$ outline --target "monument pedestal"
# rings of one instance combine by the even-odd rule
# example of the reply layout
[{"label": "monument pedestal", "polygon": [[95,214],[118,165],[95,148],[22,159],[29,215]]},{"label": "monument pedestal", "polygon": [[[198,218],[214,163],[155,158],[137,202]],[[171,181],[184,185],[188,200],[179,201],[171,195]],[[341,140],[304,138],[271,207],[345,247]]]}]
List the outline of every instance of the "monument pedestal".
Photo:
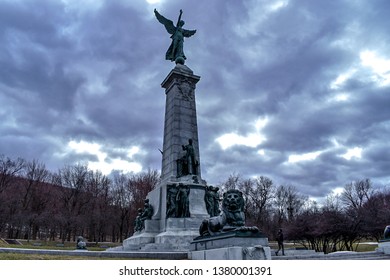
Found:
[{"label": "monument pedestal", "polygon": [[192,218],[169,218],[166,220],[167,224],[164,232],[158,234],[155,238],[155,243],[164,244],[169,244],[174,245],[181,244],[181,247],[186,247],[188,250],[190,242],[199,235],[199,226],[204,218],[194,217]]},{"label": "monument pedestal", "polygon": [[191,243],[190,248],[189,258],[193,260],[271,260],[271,251],[268,243],[268,239],[262,233],[252,234],[244,234],[238,231],[234,231],[213,236],[203,237],[198,237]]},{"label": "monument pedestal", "polygon": [[385,254],[390,254],[390,240],[386,239],[387,240],[380,240],[378,244],[378,249],[377,247],[376,251],[381,252]]},{"label": "monument pedestal", "polygon": [[159,224],[157,220],[145,220],[145,228],[144,230],[135,232],[132,236],[128,238],[123,241],[123,246],[126,251],[140,250],[145,244],[154,243],[155,237],[159,232]]},{"label": "monument pedestal", "polygon": [[123,241],[124,250],[149,250],[153,248],[165,251],[175,251],[188,250],[191,241],[199,235],[199,228],[203,220],[209,217],[206,208],[204,199],[205,195],[205,186],[203,185],[186,182],[186,184],[189,188],[189,195],[188,199],[189,209],[189,217],[167,217],[167,207],[169,198],[168,189],[172,182],[159,186],[148,194],[147,198],[155,210],[151,220],[145,220],[145,227],[142,231],[133,233],[135,234]]},{"label": "monument pedestal", "polygon": [[260,246],[248,247],[244,247],[236,246],[224,248],[196,251],[190,251],[189,255],[189,259],[194,260],[271,260],[271,254],[270,247],[265,247],[258,245]]},{"label": "monument pedestal", "polygon": [[[149,251],[152,247],[156,250],[169,251],[177,251],[188,250],[190,242],[197,236],[199,235],[199,225],[203,219],[199,218],[169,218],[167,221],[167,225],[164,231],[160,232],[152,231],[146,227],[142,232],[137,232],[132,236],[124,241],[123,244],[124,249],[129,251],[136,250]],[[160,222],[157,220],[153,221],[146,221],[149,222]]]},{"label": "monument pedestal", "polygon": [[[173,182],[162,183],[149,193],[147,197],[154,210],[154,213],[151,220],[145,220],[145,227],[142,231],[133,233],[135,234],[123,241],[124,250],[151,250],[151,248],[164,251],[177,251],[188,250],[191,241],[199,235],[199,228],[203,220],[209,217],[206,207],[205,200],[206,184],[196,184],[193,180],[188,177],[182,177]],[[177,211],[170,214],[170,188],[173,186],[185,186],[188,190],[188,199],[185,204],[188,205],[188,217],[175,217]],[[177,194],[172,198],[177,199]]]}]

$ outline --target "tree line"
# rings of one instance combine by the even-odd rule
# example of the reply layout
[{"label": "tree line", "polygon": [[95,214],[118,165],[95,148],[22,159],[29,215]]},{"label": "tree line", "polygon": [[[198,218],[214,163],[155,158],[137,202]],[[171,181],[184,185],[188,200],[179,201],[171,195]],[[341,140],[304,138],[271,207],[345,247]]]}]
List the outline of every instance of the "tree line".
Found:
[{"label": "tree line", "polygon": [[[120,242],[132,235],[138,208],[142,208],[147,194],[158,184],[160,176],[159,171],[151,170],[135,174],[116,173],[108,178],[99,171],[93,171],[85,164],[66,165],[55,172],[48,171],[43,163],[36,160],[28,161],[20,158],[12,159],[0,154],[0,237],[33,240],[38,239],[68,241],[75,240],[78,235],[84,236],[91,242],[101,242],[105,241]],[[354,250],[360,241],[369,239],[377,241],[382,238],[384,227],[390,223],[390,192],[388,188],[375,188],[369,179],[360,179],[346,184],[340,194],[329,194],[321,205],[299,192],[297,187],[290,185],[276,185],[270,178],[263,176],[248,179],[236,174],[231,174],[226,180],[218,185],[221,195],[226,190],[237,189],[243,192],[245,203],[246,224],[258,226],[271,240],[275,239],[278,229],[283,227],[286,238],[309,248],[328,253],[337,250]]]},{"label": "tree line", "polygon": [[150,170],[137,174],[127,174],[117,173],[109,178],[98,171],[91,170],[84,164],[67,165],[55,172],[49,172],[43,163],[35,160],[29,161],[19,158],[13,159],[0,155],[0,236],[6,238],[24,239],[31,240],[40,239],[49,240],[74,241],[78,235],[84,236],[91,242],[101,242],[106,241],[121,242],[133,233],[133,225],[138,209],[143,207],[143,201],[148,193],[155,187],[160,177],[158,171]]}]

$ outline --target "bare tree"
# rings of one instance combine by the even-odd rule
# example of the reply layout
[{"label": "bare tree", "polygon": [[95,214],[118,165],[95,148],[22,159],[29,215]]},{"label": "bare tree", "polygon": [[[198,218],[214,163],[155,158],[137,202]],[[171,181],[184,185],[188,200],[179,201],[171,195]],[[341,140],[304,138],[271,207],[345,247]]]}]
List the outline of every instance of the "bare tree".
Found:
[{"label": "bare tree", "polygon": [[356,210],[360,209],[363,205],[370,197],[373,193],[372,185],[370,180],[369,179],[366,179],[362,180],[358,180],[345,185],[344,189],[341,195],[341,201],[343,202],[344,206],[348,208],[352,208]]},{"label": "bare tree", "polygon": [[87,177],[86,190],[90,199],[88,205],[86,206],[87,210],[85,213],[86,220],[85,224],[88,228],[87,227],[88,236],[88,240],[97,242],[100,241],[105,241],[107,235],[110,229],[106,226],[110,223],[110,205],[112,202],[110,195],[111,180],[107,176],[103,175],[101,171],[95,171],[89,170]]},{"label": "bare tree", "polygon": [[0,194],[8,188],[14,178],[20,176],[25,166],[25,162],[23,159],[19,158],[18,157],[15,161],[3,155],[0,155]]},{"label": "bare tree", "polygon": [[374,194],[371,182],[368,178],[363,180],[357,180],[345,185],[344,189],[341,195],[341,200],[343,204],[345,213],[347,218],[344,225],[345,228],[348,229],[344,234],[343,239],[344,245],[347,250],[354,250],[354,248],[364,236],[362,234],[364,226],[363,211],[363,206],[371,197]]},{"label": "bare tree", "polygon": [[364,204],[361,211],[362,227],[362,233],[375,240],[378,241],[383,238],[383,231],[385,226],[390,224],[390,189],[383,189],[385,190],[375,192]]},{"label": "bare tree", "polygon": [[278,220],[278,224],[281,225],[285,221],[291,221],[295,216],[303,207],[308,199],[307,197],[302,195],[297,192],[296,187],[292,186],[287,186],[281,185],[276,189],[275,196],[275,200],[274,202],[276,209]]},{"label": "bare tree", "polygon": [[129,175],[128,186],[130,191],[132,202],[134,202],[136,207],[143,207],[143,202],[149,192],[154,189],[159,181],[160,176],[158,171],[149,169],[147,172],[143,172],[135,174]]},{"label": "bare tree", "polygon": [[248,191],[249,203],[251,206],[250,216],[253,216],[253,220],[260,228],[264,229],[265,227],[269,228],[270,227],[266,224],[270,222],[270,211],[272,207],[272,200],[274,196],[275,187],[271,179],[261,176],[251,180],[252,184]]},{"label": "bare tree", "polygon": [[44,184],[48,182],[50,173],[46,168],[44,164],[36,160],[26,163],[25,165],[23,177],[25,178],[23,185],[23,195],[21,203],[21,216],[24,221],[27,228],[26,232],[26,236],[29,241],[32,233],[32,238],[36,240],[37,234],[39,231],[39,220],[40,216],[44,213],[47,204],[50,198],[50,190]]},{"label": "bare tree", "polygon": [[242,180],[242,176],[236,173],[233,173],[229,175],[228,179],[224,182],[220,184],[223,191],[227,191],[233,189],[239,189],[239,186]]},{"label": "bare tree", "polygon": [[266,209],[269,205],[271,201],[271,200],[274,196],[275,187],[271,179],[268,178],[263,176],[262,176],[255,178],[255,185],[253,190],[250,195],[252,199],[253,202],[258,209],[258,211],[260,215],[264,213]]},{"label": "bare tree", "polygon": [[[17,214],[19,207],[17,200],[18,198],[17,194],[11,195],[12,192],[9,191],[15,184],[15,179],[21,176],[23,169],[25,165],[25,161],[20,158],[14,160],[4,156],[5,155],[0,155],[0,232],[4,230],[7,226],[12,229],[13,225],[10,222],[10,220],[15,218]],[[16,193],[15,190],[13,192]]]},{"label": "bare tree", "polygon": [[[62,241],[66,240],[70,241],[73,233],[73,239],[77,235],[77,230],[81,230],[82,225],[85,221],[82,219],[86,209],[85,207],[88,203],[90,198],[87,195],[87,181],[89,169],[87,165],[79,164],[70,166],[66,166],[59,170],[58,174],[55,175],[56,184],[62,187],[61,199],[63,210],[61,217],[63,224]],[[79,234],[83,234],[80,231]]]},{"label": "bare tree", "polygon": [[333,210],[340,211],[342,207],[341,202],[341,197],[339,194],[333,193],[331,193],[326,196],[323,208],[327,210]]},{"label": "bare tree", "polygon": [[[119,230],[118,234],[119,240],[121,243],[123,240],[123,236],[127,234],[127,230],[130,217],[131,194],[128,185],[129,180],[127,176],[123,174],[116,174],[113,180],[113,183],[111,191],[112,202],[117,215],[116,214],[115,225]],[[113,236],[117,235],[114,232],[117,230],[113,229]]]}]

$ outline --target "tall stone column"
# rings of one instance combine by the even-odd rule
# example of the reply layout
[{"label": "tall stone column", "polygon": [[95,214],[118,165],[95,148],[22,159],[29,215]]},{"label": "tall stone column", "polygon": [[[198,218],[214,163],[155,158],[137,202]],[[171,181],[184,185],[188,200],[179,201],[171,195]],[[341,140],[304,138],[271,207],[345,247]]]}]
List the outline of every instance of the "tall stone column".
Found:
[{"label": "tall stone column", "polygon": [[[188,176],[192,178],[196,175],[199,182],[201,179],[201,174],[198,135],[197,119],[195,97],[195,86],[201,77],[194,75],[191,69],[184,65],[177,64],[175,68],[171,71],[162,83],[162,87],[165,88],[166,100],[163,151],[161,177],[163,181],[175,181],[179,178]],[[187,162],[185,146],[189,144],[191,140],[194,155],[193,159],[189,159],[190,163]]]}]

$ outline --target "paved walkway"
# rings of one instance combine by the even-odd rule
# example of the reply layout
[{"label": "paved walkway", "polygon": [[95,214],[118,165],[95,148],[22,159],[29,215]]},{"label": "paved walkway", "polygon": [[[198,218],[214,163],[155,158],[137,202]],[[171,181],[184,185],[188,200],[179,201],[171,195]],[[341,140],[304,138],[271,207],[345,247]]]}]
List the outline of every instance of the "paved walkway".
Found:
[{"label": "paved walkway", "polygon": [[0,253],[10,253],[33,254],[61,255],[76,256],[98,257],[106,259],[113,258],[145,259],[173,260],[179,260],[188,258],[188,252],[152,252],[154,253],[146,252],[139,252],[117,251],[99,251],[77,250],[51,250],[31,249],[9,248],[0,248]]},{"label": "paved walkway", "polygon": [[[0,248],[0,253],[10,253],[33,254],[62,255],[96,257],[104,259],[113,259],[118,258],[127,259],[148,259],[171,260],[183,260],[188,259],[188,252],[140,252],[118,251],[99,251],[77,250],[50,250],[32,249],[10,248]],[[379,252],[373,251],[371,252],[364,252],[360,253],[354,252],[339,252],[328,254],[314,253],[304,254],[298,254],[292,255],[288,254],[285,256],[272,256],[272,260],[390,260],[390,255]]]},{"label": "paved walkway", "polygon": [[373,251],[371,252],[339,252],[328,254],[322,254],[318,253],[307,255],[296,255],[276,256],[272,256],[272,260],[390,260],[390,255],[385,254],[380,252]]}]

